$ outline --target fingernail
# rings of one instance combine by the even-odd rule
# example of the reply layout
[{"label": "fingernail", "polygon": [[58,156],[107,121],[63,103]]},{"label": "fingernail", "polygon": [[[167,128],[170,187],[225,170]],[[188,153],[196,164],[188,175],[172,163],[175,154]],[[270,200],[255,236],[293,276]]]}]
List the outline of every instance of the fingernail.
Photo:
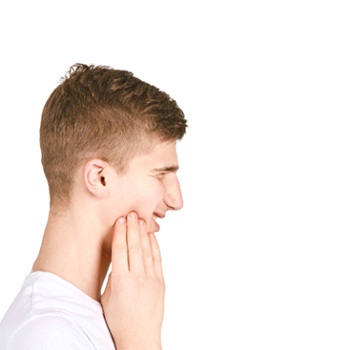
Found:
[{"label": "fingernail", "polygon": [[117,222],[119,225],[124,225],[126,221],[124,217],[122,217],[118,219]]},{"label": "fingernail", "polygon": [[136,213],[134,212],[132,212],[128,214],[128,218],[131,219],[136,219],[137,217]]}]

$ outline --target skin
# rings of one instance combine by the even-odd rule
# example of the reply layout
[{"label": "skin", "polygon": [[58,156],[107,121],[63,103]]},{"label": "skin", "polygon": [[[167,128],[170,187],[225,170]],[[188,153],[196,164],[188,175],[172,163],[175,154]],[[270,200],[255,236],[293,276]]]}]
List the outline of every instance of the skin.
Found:
[{"label": "skin", "polygon": [[138,219],[137,214],[133,212],[125,218],[118,219],[114,227],[114,235],[112,247],[112,270],[104,294],[101,299],[102,304],[105,311],[105,317],[112,334],[118,350],[131,349],[161,349],[161,327],[163,319],[165,285],[162,270],[160,251],[154,234],[148,234],[144,220]]},{"label": "skin", "polygon": [[155,217],[163,218],[168,210],[179,210],[183,205],[181,191],[176,173],[178,166],[176,142],[158,142],[149,153],[138,156],[131,160],[125,173],[119,173],[108,163],[99,159],[91,159],[76,170],[69,209],[64,211],[51,206],[40,251],[33,267],[34,271],[47,271],[55,274],[73,284],[95,300],[100,300],[100,291],[111,262],[112,270],[102,302],[108,325],[118,349],[160,349],[160,330],[163,316],[164,298],[164,282],[161,270],[160,252],[154,234],[159,228],[159,224],[155,222]]}]

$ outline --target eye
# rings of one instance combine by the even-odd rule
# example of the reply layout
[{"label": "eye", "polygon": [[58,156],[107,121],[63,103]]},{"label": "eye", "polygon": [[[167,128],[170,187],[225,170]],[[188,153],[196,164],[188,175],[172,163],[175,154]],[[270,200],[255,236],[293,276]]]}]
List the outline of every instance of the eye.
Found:
[{"label": "eye", "polygon": [[165,172],[160,172],[162,173],[158,173],[156,176],[157,178],[162,179],[164,178],[167,173]]}]

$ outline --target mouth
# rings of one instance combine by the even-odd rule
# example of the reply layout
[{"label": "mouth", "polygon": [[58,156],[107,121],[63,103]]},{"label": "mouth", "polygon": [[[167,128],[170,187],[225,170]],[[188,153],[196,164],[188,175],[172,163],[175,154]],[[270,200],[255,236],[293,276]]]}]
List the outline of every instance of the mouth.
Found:
[{"label": "mouth", "polygon": [[165,216],[166,215],[155,214],[154,213],[152,217],[153,225],[152,225],[154,228],[154,232],[158,232],[160,230],[160,226],[157,222],[156,220],[158,220],[160,218],[164,218]]}]

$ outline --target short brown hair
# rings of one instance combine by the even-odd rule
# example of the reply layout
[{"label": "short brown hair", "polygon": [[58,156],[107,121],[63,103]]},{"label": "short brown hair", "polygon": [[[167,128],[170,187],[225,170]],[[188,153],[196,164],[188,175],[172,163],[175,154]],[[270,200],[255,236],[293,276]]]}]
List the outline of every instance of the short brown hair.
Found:
[{"label": "short brown hair", "polygon": [[85,160],[96,157],[112,163],[120,171],[124,170],[131,159],[137,154],[145,151],[145,146],[156,140],[163,141],[171,141],[180,140],[186,132],[187,122],[182,111],[174,100],[166,93],[134,76],[130,71],[117,70],[107,66],[100,66],[80,64],[76,64],[72,66],[48,99],[43,110],[40,129],[40,143],[42,155],[42,163],[49,187],[51,201],[54,199],[67,204],[75,170]]}]

